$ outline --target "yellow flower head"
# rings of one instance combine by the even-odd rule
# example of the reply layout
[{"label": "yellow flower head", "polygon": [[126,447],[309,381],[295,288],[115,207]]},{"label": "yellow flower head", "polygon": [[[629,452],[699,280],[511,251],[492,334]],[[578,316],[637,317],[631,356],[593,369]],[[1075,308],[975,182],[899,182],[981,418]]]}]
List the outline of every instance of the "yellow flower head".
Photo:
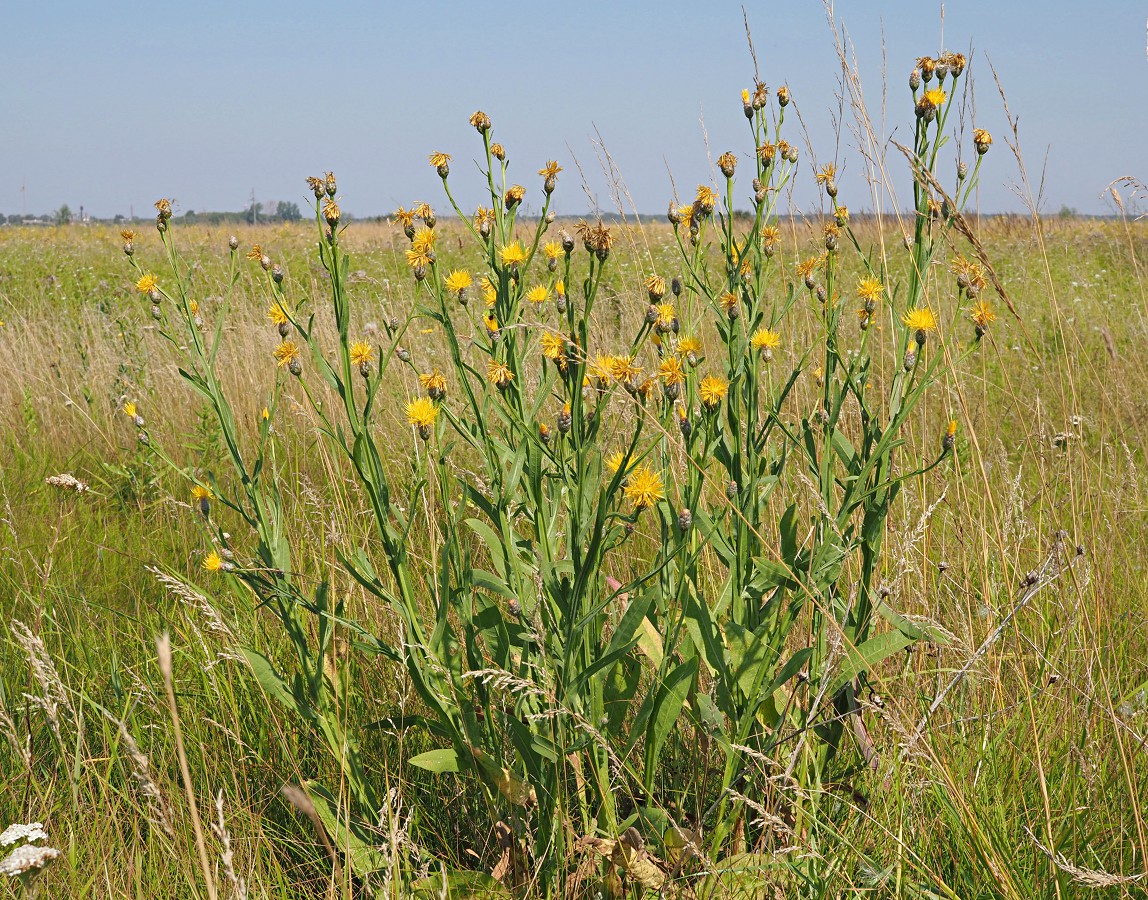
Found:
[{"label": "yellow flower head", "polygon": [[669,355],[663,359],[659,367],[658,376],[666,387],[680,386],[685,380],[685,371],[679,358],[675,355]]},{"label": "yellow flower head", "polygon": [[548,179],[556,177],[557,174],[563,170],[561,166],[558,165],[557,161],[549,160],[543,168],[538,171],[538,174]]},{"label": "yellow flower head", "polygon": [[144,294],[148,294],[157,288],[158,284],[158,278],[154,275],[149,273],[141,276],[137,281],[135,286],[140,293]]},{"label": "yellow flower head", "polygon": [[515,184],[506,190],[504,197],[504,205],[508,210],[521,202],[525,195],[525,187]]},{"label": "yellow flower head", "polygon": [[611,358],[610,375],[617,381],[621,383],[628,383],[635,382],[641,374],[642,370],[640,366],[636,365],[632,356],[616,356]]},{"label": "yellow flower head", "polygon": [[665,497],[664,486],[660,475],[647,465],[643,464],[636,467],[629,473],[623,495],[633,504],[635,511],[641,511],[649,508]]},{"label": "yellow flower head", "polygon": [[810,257],[796,264],[795,267],[796,274],[800,277],[807,278],[821,266],[821,257]]},{"label": "yellow flower head", "polygon": [[491,280],[487,276],[483,276],[480,280],[480,287],[486,307],[490,308],[494,306],[497,300],[497,290]]},{"label": "yellow flower head", "polygon": [[518,265],[522,263],[527,259],[527,255],[520,241],[516,241],[500,249],[499,253],[501,262],[505,266],[510,267]]},{"label": "yellow flower head", "polygon": [[874,304],[880,301],[884,288],[882,282],[878,279],[871,277],[866,277],[858,284],[857,293],[861,299]]},{"label": "yellow flower head", "polygon": [[137,416],[137,405],[133,402],[130,401],[125,403],[122,409],[124,413],[128,418],[133,419]]},{"label": "yellow flower head", "polygon": [[699,339],[689,336],[683,336],[678,343],[678,350],[680,354],[687,357],[692,354],[697,355],[702,352],[702,345]]},{"label": "yellow flower head", "polygon": [[780,338],[779,334],[766,328],[759,328],[752,336],[750,340],[750,344],[752,348],[760,352],[773,350],[780,346]]},{"label": "yellow flower head", "polygon": [[696,192],[694,204],[695,208],[701,211],[704,215],[708,215],[712,213],[716,205],[718,199],[718,195],[716,191],[707,185],[699,185]]},{"label": "yellow flower head", "polygon": [[495,142],[490,145],[490,152],[493,157],[501,161],[505,162],[506,158],[506,153],[504,147],[501,143]]},{"label": "yellow flower head", "polygon": [[704,406],[711,410],[715,409],[726,395],[728,391],[728,382],[720,376],[709,375],[702,379],[699,389],[699,396]]},{"label": "yellow flower head", "polygon": [[488,361],[487,377],[491,383],[500,389],[504,389],[509,386],[514,377],[513,373],[505,362],[493,358]]},{"label": "yellow flower head", "polygon": [[567,343],[565,337],[555,332],[545,332],[540,340],[543,356],[557,362],[560,369],[565,370],[567,360],[566,351]]},{"label": "yellow flower head", "polygon": [[191,493],[192,498],[197,504],[201,501],[213,499],[214,496],[212,491],[208,487],[197,484],[192,486]]},{"label": "yellow flower head", "polygon": [[473,282],[472,274],[465,270],[454,270],[448,276],[445,281],[445,286],[446,290],[452,293],[458,294],[470,287]]},{"label": "yellow flower head", "polygon": [[154,206],[159,216],[166,219],[171,217],[172,213],[171,201],[165,198],[163,198],[155,202]]},{"label": "yellow flower head", "polygon": [[607,457],[605,461],[605,465],[611,474],[616,474],[622,466],[625,459],[625,453],[619,450],[614,452]]},{"label": "yellow flower head", "polygon": [[559,278],[555,283],[555,291],[559,296],[564,297],[566,296],[564,280]]},{"label": "yellow flower head", "polygon": [[739,303],[739,299],[737,295],[731,292],[726,292],[717,299],[722,308],[728,313],[738,308]]},{"label": "yellow flower head", "polygon": [[925,101],[932,105],[933,108],[940,108],[946,101],[946,93],[940,88],[933,88],[925,92],[924,97]]},{"label": "yellow flower head", "polygon": [[987,300],[979,299],[968,311],[970,318],[979,330],[987,329],[988,325],[995,321],[997,317]]},{"label": "yellow flower head", "polygon": [[420,386],[427,391],[429,396],[433,399],[437,399],[441,400],[446,394],[447,384],[446,379],[442,372],[436,368],[429,373],[419,374],[419,380]]},{"label": "yellow flower head", "polygon": [[481,133],[488,131],[492,125],[490,117],[480,110],[470,116],[469,123]]},{"label": "yellow flower head", "polygon": [[408,210],[401,206],[394,212],[394,218],[397,224],[405,228],[413,227],[415,215],[414,210]]},{"label": "yellow flower head", "polygon": [[493,336],[497,336],[499,329],[499,323],[495,316],[490,311],[483,317],[484,325],[488,333]]},{"label": "yellow flower head", "polygon": [[212,551],[205,556],[202,563],[202,567],[206,572],[217,573],[221,571],[226,567],[224,561],[218,552]]},{"label": "yellow flower head", "polygon": [[418,202],[412,211],[414,217],[422,220],[429,225],[433,224],[435,217],[433,210],[427,202]]},{"label": "yellow flower head", "polygon": [[525,297],[528,302],[535,304],[542,304],[549,298],[549,290],[544,286],[539,285],[532,288],[526,293]]},{"label": "yellow flower head", "polygon": [[267,309],[267,317],[271,323],[277,326],[282,325],[287,325],[289,322],[289,318],[285,310],[280,302],[275,302]]},{"label": "yellow flower head", "polygon": [[926,333],[937,329],[937,323],[934,313],[927,307],[915,308],[907,311],[902,317],[901,321],[908,328],[913,331]]},{"label": "yellow flower head", "polygon": [[280,368],[287,366],[298,359],[301,351],[299,345],[292,340],[284,339],[279,344],[272,353]]},{"label": "yellow flower head", "polygon": [[546,257],[551,260],[557,259],[563,255],[564,251],[561,243],[552,241],[545,244],[543,248],[543,251]]},{"label": "yellow flower head", "polygon": [[773,248],[777,243],[780,237],[780,229],[775,225],[762,226],[760,233],[760,242],[763,248]]},{"label": "yellow flower head", "polygon": [[976,128],[973,132],[973,137],[975,148],[980,155],[986,153],[993,142],[991,135],[986,129]]},{"label": "yellow flower head", "polygon": [[429,155],[428,160],[431,166],[437,168],[447,166],[452,158],[451,155],[441,152],[436,152]]},{"label": "yellow flower head", "polygon": [[836,174],[836,166],[832,163],[828,163],[822,167],[820,171],[815,174],[816,181],[819,185],[823,185],[833,180]]},{"label": "yellow flower head", "polygon": [[438,406],[427,397],[420,396],[406,404],[405,410],[409,424],[420,429],[429,429],[434,423],[439,412]]},{"label": "yellow flower head", "polygon": [[350,346],[349,351],[352,364],[359,366],[371,360],[373,349],[370,344],[362,341],[357,341]]},{"label": "yellow flower head", "polygon": [[323,208],[323,217],[330,228],[334,229],[339,223],[341,216],[341,212],[339,206],[334,198],[328,198],[325,202]]},{"label": "yellow flower head", "polygon": [[475,227],[480,230],[492,228],[495,221],[495,215],[493,209],[484,207],[480,205],[476,210],[473,219]]},{"label": "yellow flower head", "polygon": [[661,303],[656,305],[657,317],[655,324],[658,328],[667,330],[671,329],[676,318],[676,309],[672,303]]}]

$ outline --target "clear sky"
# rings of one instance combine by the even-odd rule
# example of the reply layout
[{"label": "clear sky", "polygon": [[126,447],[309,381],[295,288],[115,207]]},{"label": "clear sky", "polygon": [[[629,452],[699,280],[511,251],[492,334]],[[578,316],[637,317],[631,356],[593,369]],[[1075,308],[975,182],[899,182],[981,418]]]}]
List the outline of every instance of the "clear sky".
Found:
[{"label": "clear sky", "polygon": [[[441,188],[425,157],[434,149],[450,152],[459,202],[471,207],[478,199],[471,162],[482,149],[466,118],[479,107],[490,115],[512,163],[511,175],[538,197],[535,171],[551,157],[563,164],[556,210],[573,215],[591,207],[573,161],[604,210],[614,205],[594,145],[600,134],[640,212],[661,213],[671,195],[670,172],[683,195],[712,176],[705,135],[713,158],[728,148],[746,157],[752,150],[738,94],[753,81],[739,3],[728,0],[430,2],[279,2],[39,0],[6,5],[0,104],[0,213],[47,212],[65,203],[98,216],[148,214],[156,197],[174,197],[179,210],[242,210],[253,190],[258,200],[307,201],[305,176],[335,170],[344,208],[357,215],[380,214],[419,199],[442,205]],[[1148,178],[1148,72],[1145,0],[953,0],[944,8],[927,0],[837,0],[835,14],[854,46],[871,112],[881,119],[883,54],[891,76],[883,132],[907,143],[913,114],[906,82],[915,56],[956,49],[971,56],[977,126],[988,128],[998,140],[985,166],[979,205],[986,212],[1023,207],[1012,191],[1018,169],[1005,143],[1006,117],[988,63],[995,65],[1020,126],[1021,148],[1034,183],[1045,170],[1044,209],[1105,212],[1104,186],[1123,174]],[[843,168],[841,199],[855,209],[872,208],[848,114],[838,150],[834,129],[840,69],[821,0],[745,0],[762,77],[772,88],[788,82],[820,163],[836,159]],[[815,204],[809,154],[799,134],[802,150],[797,205]]]}]

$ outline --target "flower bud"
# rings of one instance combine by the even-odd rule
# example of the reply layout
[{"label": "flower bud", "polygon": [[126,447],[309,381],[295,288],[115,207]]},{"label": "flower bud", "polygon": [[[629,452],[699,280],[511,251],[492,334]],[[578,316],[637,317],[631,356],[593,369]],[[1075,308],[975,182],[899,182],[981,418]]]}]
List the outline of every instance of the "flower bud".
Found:
[{"label": "flower bud", "polygon": [[682,533],[689,531],[692,525],[692,512],[688,509],[683,509],[680,513],[678,519],[678,525],[679,529]]},{"label": "flower bud", "polygon": [[237,250],[239,243],[237,236],[231,235],[228,240],[228,245],[229,249],[233,251]]},{"label": "flower bud", "polygon": [[302,369],[301,363],[297,358],[293,358],[289,361],[288,368],[290,373],[297,377],[301,375]]},{"label": "flower bud", "polygon": [[681,216],[675,203],[671,200],[668,207],[667,218],[671,225],[678,226],[681,221]]},{"label": "flower bud", "polygon": [[784,85],[777,90],[777,95],[778,103],[781,108],[785,108],[790,103],[791,99],[789,88]]},{"label": "flower bud", "polygon": [[957,171],[957,176],[959,181],[964,181],[968,174],[968,167],[966,163],[962,162],[958,164]]},{"label": "flower bud", "polygon": [[903,360],[903,367],[906,372],[912,370],[916,363],[917,359],[917,352],[913,349],[909,349],[906,353]]},{"label": "flower bud", "polygon": [[679,297],[682,291],[682,282],[680,276],[673,276],[671,279],[671,291],[675,297]]},{"label": "flower bud", "polygon": [[921,74],[919,69],[913,69],[909,77],[909,86],[911,91],[915,92],[920,88],[921,82]]},{"label": "flower bud", "polygon": [[281,264],[274,264],[271,270],[271,274],[274,282],[278,284],[283,282],[284,274]]}]

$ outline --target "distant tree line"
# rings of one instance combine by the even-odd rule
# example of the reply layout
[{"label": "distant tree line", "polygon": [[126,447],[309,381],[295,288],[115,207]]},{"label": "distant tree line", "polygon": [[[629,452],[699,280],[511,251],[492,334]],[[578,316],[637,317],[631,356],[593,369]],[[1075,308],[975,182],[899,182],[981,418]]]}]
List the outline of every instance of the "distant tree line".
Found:
[{"label": "distant tree line", "polygon": [[[179,218],[189,223],[212,224],[263,224],[296,222],[302,220],[303,215],[297,202],[278,201],[271,212],[271,205],[257,202],[241,211],[204,211],[186,210]],[[76,218],[68,204],[64,204],[57,210],[44,214],[0,214],[0,224],[17,225],[27,222],[42,224],[67,225],[72,223]],[[115,217],[102,219],[91,217],[87,221],[101,223],[122,224],[130,222],[129,218],[118,213]],[[347,220],[354,217],[343,215]],[[147,217],[138,219],[143,222]]]}]

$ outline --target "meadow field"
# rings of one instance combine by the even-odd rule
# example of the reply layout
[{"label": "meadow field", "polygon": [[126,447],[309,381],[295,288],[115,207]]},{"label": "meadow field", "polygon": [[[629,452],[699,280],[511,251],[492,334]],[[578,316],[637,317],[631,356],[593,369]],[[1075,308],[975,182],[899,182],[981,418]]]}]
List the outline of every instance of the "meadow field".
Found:
[{"label": "meadow field", "polygon": [[830,197],[821,216],[723,215],[725,190],[693,201],[695,240],[686,224],[520,220],[493,176],[493,238],[437,201],[437,219],[340,223],[324,179],[316,179],[314,221],[229,231],[158,217],[126,237],[113,227],[0,228],[0,823],[41,822],[59,855],[36,880],[8,879],[3,891],[55,897],[649,896],[1124,897],[1148,891],[1148,598],[1145,458],[1148,222],[1125,219],[954,216],[919,179],[918,216],[851,217]]}]

